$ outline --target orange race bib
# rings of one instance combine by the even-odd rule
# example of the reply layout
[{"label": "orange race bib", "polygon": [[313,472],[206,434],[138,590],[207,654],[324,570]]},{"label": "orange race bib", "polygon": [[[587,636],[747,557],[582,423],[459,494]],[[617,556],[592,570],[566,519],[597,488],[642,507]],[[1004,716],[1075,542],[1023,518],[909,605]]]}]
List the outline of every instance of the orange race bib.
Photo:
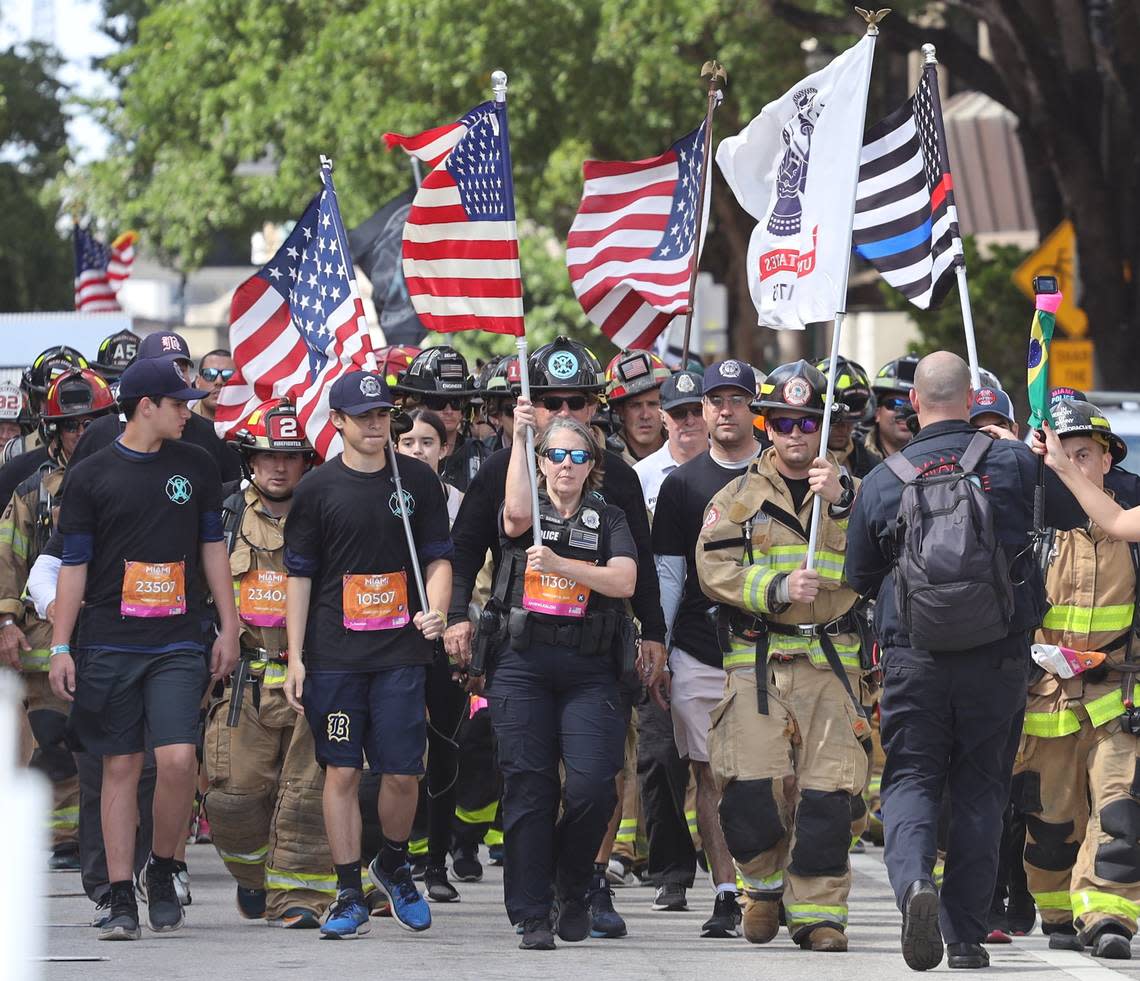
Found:
[{"label": "orange race bib", "polygon": [[165,617],[185,614],[187,609],[186,603],[185,570],[184,562],[158,563],[128,561],[124,562],[124,573],[122,586],[120,611],[123,616],[140,617]]},{"label": "orange race bib", "polygon": [[344,575],[342,593],[343,624],[346,629],[356,631],[369,631],[401,628],[412,621],[408,608],[406,574],[399,572],[386,574],[368,575],[364,574]]},{"label": "orange race bib", "polygon": [[280,628],[285,626],[286,600],[286,573],[264,570],[250,570],[243,575],[240,581],[238,604],[240,618],[246,623],[257,627]]},{"label": "orange race bib", "polygon": [[567,577],[527,569],[524,579],[523,606],[530,611],[562,616],[578,618],[584,617],[590,594],[590,589]]}]

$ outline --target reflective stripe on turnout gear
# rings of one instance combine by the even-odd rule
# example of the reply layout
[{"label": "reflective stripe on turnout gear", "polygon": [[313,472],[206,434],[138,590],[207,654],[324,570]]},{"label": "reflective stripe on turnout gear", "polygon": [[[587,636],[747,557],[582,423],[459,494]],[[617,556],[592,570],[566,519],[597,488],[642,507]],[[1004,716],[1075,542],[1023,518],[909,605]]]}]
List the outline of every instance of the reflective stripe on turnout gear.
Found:
[{"label": "reflective stripe on turnout gear", "polygon": [[785,906],[786,919],[789,927],[806,925],[823,921],[836,923],[846,926],[848,914],[847,906],[831,906],[808,904],[792,904]]},{"label": "reflective stripe on turnout gear", "polygon": [[[723,667],[726,671],[738,668],[756,668],[756,643],[741,639],[734,635],[731,640],[731,651],[723,656]],[[844,643],[833,637],[833,644],[841,662],[845,668],[855,671],[860,670],[860,642]],[[814,666],[828,668],[827,659],[818,637],[805,637],[801,640],[808,648],[807,656]],[[781,652],[773,650],[769,654],[776,654]]]},{"label": "reflective stripe on turnout gear", "polygon": [[1066,891],[1042,892],[1032,892],[1033,898],[1039,910],[1061,910],[1069,914],[1071,908],[1071,901],[1070,892]]},{"label": "reflective stripe on turnout gear", "polygon": [[1102,913],[1123,917],[1134,922],[1140,914],[1140,905],[1116,895],[1094,890],[1082,890],[1071,895],[1073,917],[1081,917],[1090,913]]},{"label": "reflective stripe on turnout gear", "polygon": [[253,852],[247,853],[228,852],[218,847],[219,855],[227,862],[232,862],[236,864],[256,865],[264,863],[268,855],[268,843]]},{"label": "reflective stripe on turnout gear", "polygon": [[[1059,712],[1026,712],[1023,731],[1026,735],[1047,738],[1059,738],[1078,732],[1082,726],[1081,718],[1073,709],[1064,709]],[[1121,691],[1117,688],[1107,694],[1086,703],[1081,706],[1095,729],[1121,716],[1125,710]],[[1140,698],[1140,684],[1134,687],[1133,700]]]},{"label": "reflective stripe on turnout gear", "polygon": [[300,890],[312,891],[335,896],[337,892],[337,882],[336,877],[322,874],[311,874],[284,872],[267,867],[265,871],[265,884],[267,889],[279,891]]},{"label": "reflective stripe on turnout gear", "polygon": [[1134,614],[1134,604],[1124,604],[1112,606],[1089,608],[1067,605],[1056,605],[1050,608],[1042,622],[1042,628],[1082,633],[1094,633],[1127,630],[1132,623]]}]

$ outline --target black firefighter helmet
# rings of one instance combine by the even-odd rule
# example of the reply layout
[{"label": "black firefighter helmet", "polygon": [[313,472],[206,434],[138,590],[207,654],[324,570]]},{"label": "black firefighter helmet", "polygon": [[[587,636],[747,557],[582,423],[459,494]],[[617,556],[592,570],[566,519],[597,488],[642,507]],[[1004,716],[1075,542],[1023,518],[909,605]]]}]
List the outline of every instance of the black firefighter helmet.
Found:
[{"label": "black firefighter helmet", "polygon": [[759,401],[753,404],[758,411],[785,409],[793,409],[812,416],[823,417],[827,385],[827,379],[819,369],[805,360],[801,360],[779,366],[772,371],[761,385],[761,396]]},{"label": "black firefighter helmet", "polygon": [[396,393],[415,396],[448,395],[471,397],[477,394],[468,371],[468,366],[464,356],[450,346],[441,345],[423,349],[411,361],[406,370],[392,389]]},{"label": "black firefighter helmet", "polygon": [[577,341],[564,336],[558,336],[555,340],[536,349],[528,358],[531,390],[535,392],[558,390],[575,390],[597,394],[605,390],[606,384],[601,364],[589,348]]},{"label": "black firefighter helmet", "polygon": [[1080,401],[1069,398],[1060,398],[1050,406],[1050,412],[1053,418],[1055,433],[1061,438],[1073,436],[1089,436],[1103,443],[1109,451],[1114,464],[1120,464],[1127,456],[1127,446],[1122,438],[1112,432],[1109,422],[1100,409],[1088,401]]}]

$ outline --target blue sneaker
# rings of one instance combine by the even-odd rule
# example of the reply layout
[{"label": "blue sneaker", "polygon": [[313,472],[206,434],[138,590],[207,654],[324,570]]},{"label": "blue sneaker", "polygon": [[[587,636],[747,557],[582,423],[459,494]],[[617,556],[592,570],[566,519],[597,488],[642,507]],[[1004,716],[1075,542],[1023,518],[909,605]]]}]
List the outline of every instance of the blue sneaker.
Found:
[{"label": "blue sneaker", "polygon": [[387,895],[391,905],[392,915],[401,926],[411,931],[418,932],[426,930],[431,926],[431,915],[429,906],[414,884],[410,866],[406,864],[390,876],[384,873],[379,864],[378,858],[374,858],[368,869],[369,877],[373,884]]},{"label": "blue sneaker", "polygon": [[362,893],[352,889],[339,892],[336,899],[330,908],[325,923],[320,927],[321,939],[353,939],[367,934],[370,930],[369,912]]}]

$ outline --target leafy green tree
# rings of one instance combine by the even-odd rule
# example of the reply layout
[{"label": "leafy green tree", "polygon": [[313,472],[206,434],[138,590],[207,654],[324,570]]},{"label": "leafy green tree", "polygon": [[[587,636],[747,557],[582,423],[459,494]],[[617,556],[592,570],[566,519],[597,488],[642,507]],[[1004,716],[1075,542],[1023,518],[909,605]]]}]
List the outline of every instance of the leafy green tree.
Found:
[{"label": "leafy green tree", "polygon": [[67,241],[56,232],[58,202],[53,195],[50,182],[60,173],[67,160],[65,117],[62,106],[64,87],[58,79],[59,59],[51,50],[39,44],[0,51],[0,215],[0,311],[68,309],[72,302],[72,262]]}]

